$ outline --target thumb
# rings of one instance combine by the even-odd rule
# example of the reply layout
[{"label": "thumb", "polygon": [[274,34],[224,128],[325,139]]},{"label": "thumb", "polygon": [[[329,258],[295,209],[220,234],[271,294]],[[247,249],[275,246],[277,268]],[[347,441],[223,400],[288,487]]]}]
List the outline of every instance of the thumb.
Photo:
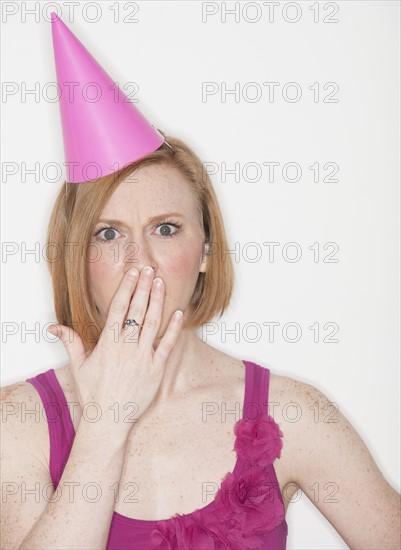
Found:
[{"label": "thumb", "polygon": [[58,324],[56,325],[51,325],[47,330],[53,335],[59,337],[65,347],[70,359],[71,365],[74,369],[80,367],[87,357],[81,337],[72,328]]}]

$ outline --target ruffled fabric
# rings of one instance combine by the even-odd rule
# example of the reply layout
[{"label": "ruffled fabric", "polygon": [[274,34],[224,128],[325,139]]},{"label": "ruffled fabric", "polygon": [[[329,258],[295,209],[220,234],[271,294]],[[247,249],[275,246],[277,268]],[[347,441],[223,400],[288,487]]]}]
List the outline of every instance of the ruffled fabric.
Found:
[{"label": "ruffled fabric", "polygon": [[272,463],[276,458],[280,458],[283,444],[282,439],[283,435],[278,426],[270,416],[261,416],[258,421],[249,421],[242,419],[234,425],[234,431],[236,438],[234,447],[238,456],[244,460],[259,466],[264,467]]},{"label": "ruffled fabric", "polygon": [[170,519],[157,522],[157,528],[152,530],[150,537],[150,548],[160,550],[230,550],[237,547],[246,550],[256,550],[261,548],[263,541],[258,535],[272,530],[284,520],[284,509],[277,496],[278,487],[267,479],[266,470],[276,458],[280,458],[283,444],[281,431],[271,416],[265,415],[254,421],[242,418],[234,425],[235,440],[234,449],[240,459],[246,463],[246,467],[241,475],[235,475],[230,472],[225,475],[217,492],[212,506],[197,510],[191,514],[183,515],[177,514]]}]

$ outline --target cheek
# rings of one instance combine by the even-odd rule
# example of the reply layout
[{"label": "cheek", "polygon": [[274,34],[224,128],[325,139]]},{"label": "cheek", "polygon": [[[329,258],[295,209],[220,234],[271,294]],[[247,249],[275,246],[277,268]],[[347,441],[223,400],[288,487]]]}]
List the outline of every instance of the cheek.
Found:
[{"label": "cheek", "polygon": [[163,266],[162,272],[163,270],[170,279],[170,274],[178,279],[182,283],[186,281],[192,280],[193,277],[197,278],[199,269],[199,261],[200,263],[199,255],[195,252],[194,247],[190,250],[186,249],[185,251],[175,251],[167,260],[168,264]]},{"label": "cheek", "polygon": [[105,306],[104,301],[109,299],[115,292],[120,281],[121,275],[121,266],[117,263],[110,261],[104,254],[96,259],[92,259],[89,265],[89,273],[90,289],[94,297],[95,301],[99,302],[99,305]]}]

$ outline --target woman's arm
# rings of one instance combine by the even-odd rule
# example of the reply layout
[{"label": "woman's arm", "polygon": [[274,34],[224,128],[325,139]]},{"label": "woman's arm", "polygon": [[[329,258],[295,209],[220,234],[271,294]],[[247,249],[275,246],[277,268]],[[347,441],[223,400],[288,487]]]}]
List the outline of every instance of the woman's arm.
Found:
[{"label": "woman's arm", "polygon": [[[39,397],[31,384],[16,384],[2,389],[1,449],[2,453],[1,470],[2,497],[1,514],[1,550],[16,549],[105,549],[115,503],[115,483],[119,482],[124,461],[126,441],[113,426],[81,420],[74,440],[73,445],[56,493],[49,474],[49,465],[45,463],[43,450],[37,443],[46,440],[47,422],[42,416],[25,414],[24,406],[27,412],[34,410]],[[94,501],[101,493],[100,500]],[[50,501],[54,494],[54,503]]]},{"label": "woman's arm", "polygon": [[364,442],[340,410],[335,411],[334,406],[328,406],[330,400],[314,386],[287,378],[288,399],[298,403],[302,415],[297,423],[283,422],[283,430],[289,434],[288,443],[292,448],[286,450],[293,458],[293,479],[312,502],[332,525],[351,549],[393,550],[400,549],[401,537],[400,495],[391,487],[382,474]]}]

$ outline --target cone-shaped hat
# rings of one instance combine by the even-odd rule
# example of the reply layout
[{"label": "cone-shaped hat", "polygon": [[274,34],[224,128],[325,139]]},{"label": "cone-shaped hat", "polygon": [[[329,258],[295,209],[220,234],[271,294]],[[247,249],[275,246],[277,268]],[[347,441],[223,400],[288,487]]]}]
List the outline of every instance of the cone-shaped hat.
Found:
[{"label": "cone-shaped hat", "polygon": [[152,126],[103,69],[88,51],[62,21],[54,11],[51,16],[53,41],[57,78],[60,89],[60,106],[68,182],[75,183],[83,182],[113,173],[127,164],[143,157],[159,148],[164,141],[163,135]]}]

